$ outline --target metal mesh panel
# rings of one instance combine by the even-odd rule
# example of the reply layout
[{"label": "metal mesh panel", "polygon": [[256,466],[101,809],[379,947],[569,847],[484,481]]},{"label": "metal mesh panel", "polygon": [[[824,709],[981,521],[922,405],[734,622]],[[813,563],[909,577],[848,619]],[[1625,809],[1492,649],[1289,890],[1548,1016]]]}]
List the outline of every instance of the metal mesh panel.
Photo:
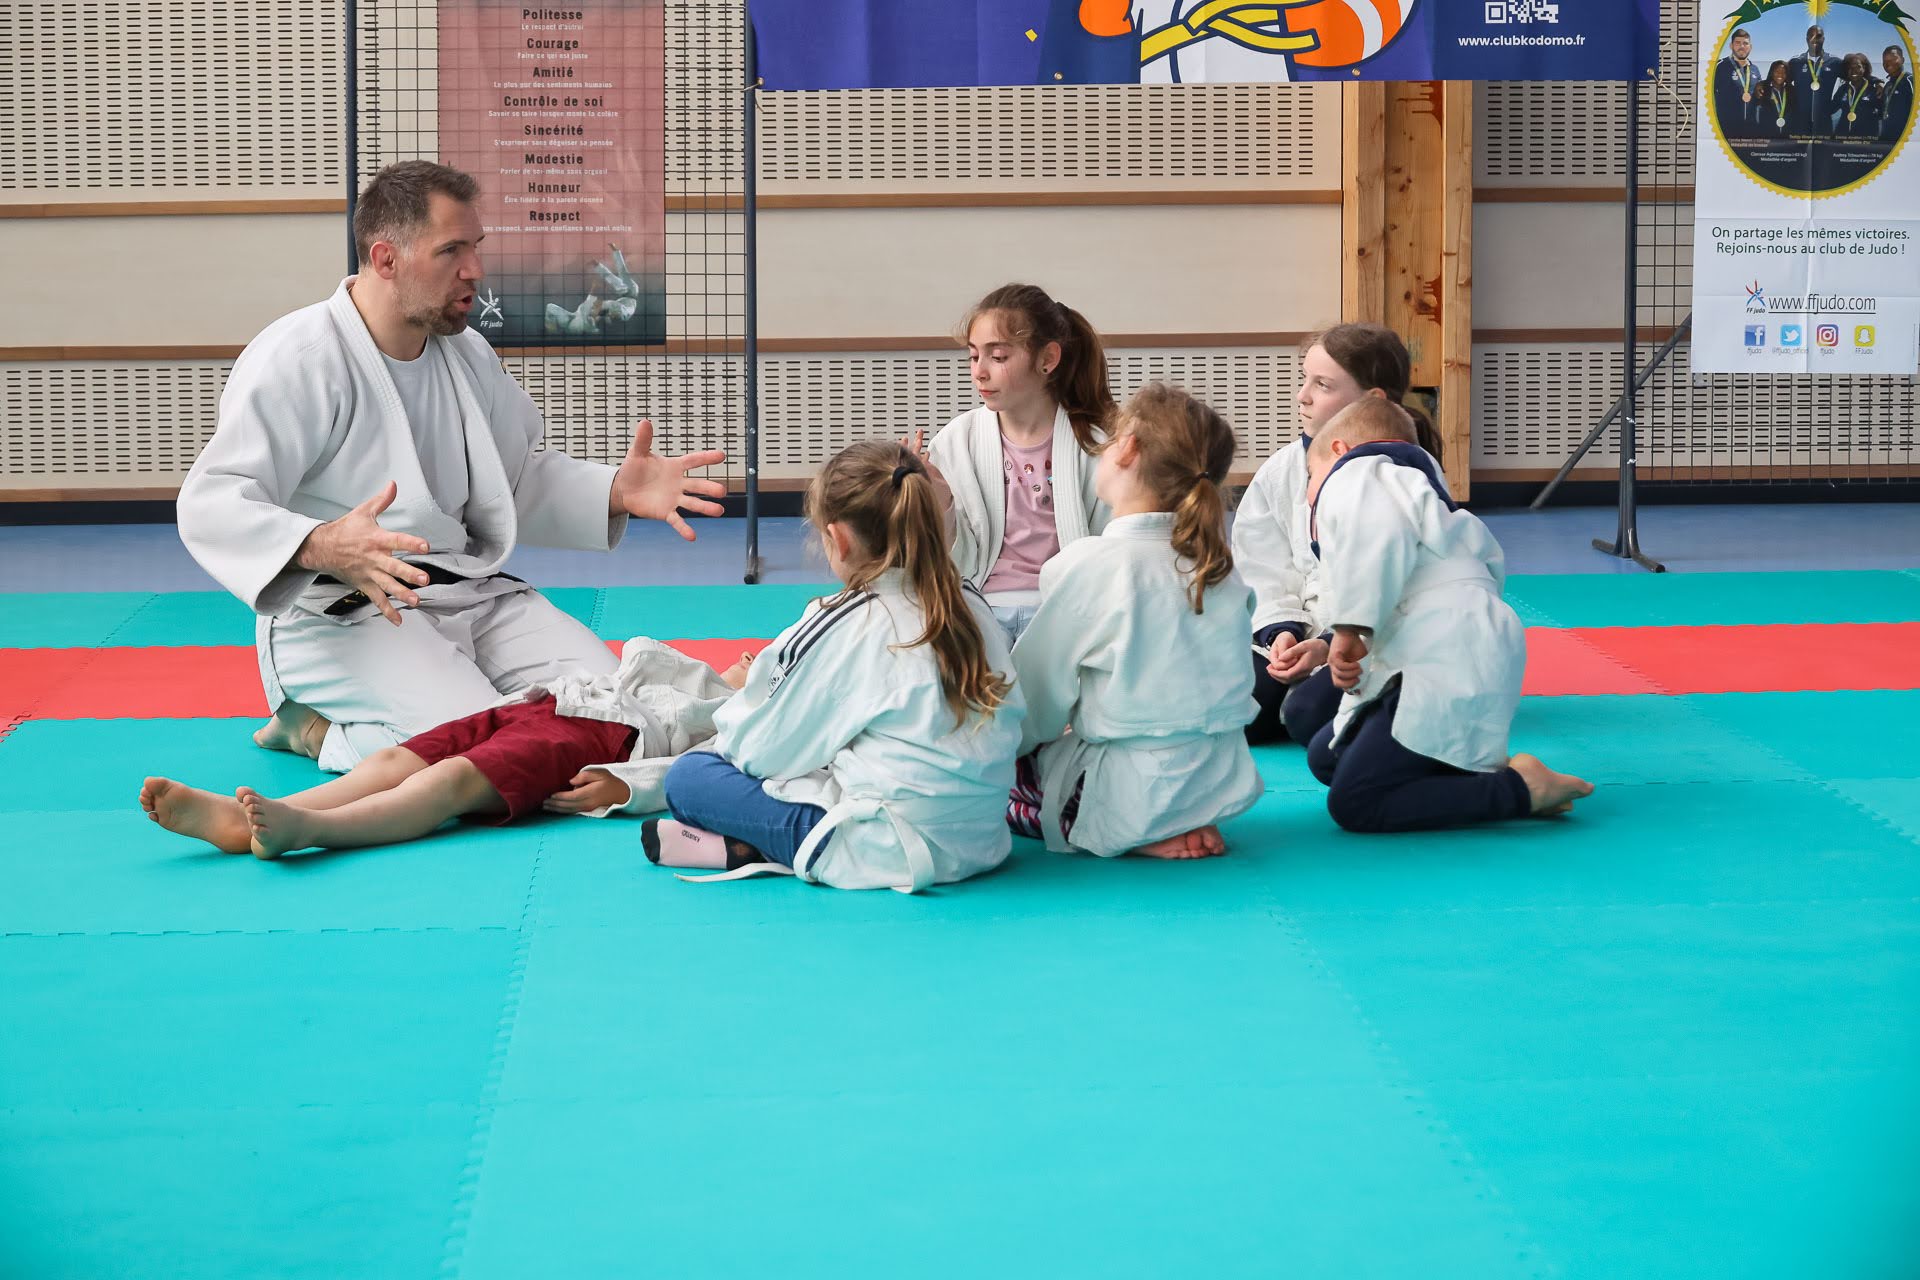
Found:
[{"label": "metal mesh panel", "polygon": [[[548,416],[549,445],[590,460],[618,462],[639,418],[652,417],[657,448],[670,454],[707,447],[728,450],[729,487],[738,490],[743,474],[740,462],[747,408],[743,347],[745,332],[744,116],[744,0],[665,0],[665,67],[667,348],[572,347],[560,352],[502,350],[503,360]],[[359,0],[355,22],[358,80],[355,96],[358,184],[388,163],[439,155],[437,6],[431,0]]]},{"label": "metal mesh panel", "polygon": [[[1920,388],[1917,378],[1690,374],[1684,340],[1639,396],[1639,461],[1643,479],[1655,483],[1786,483],[1905,480],[1920,474]],[[1640,368],[1691,311],[1699,0],[1662,0],[1662,54],[1657,77],[1640,94],[1637,304]],[[1480,348],[1475,360],[1476,466],[1521,471],[1563,461],[1620,393],[1619,347],[1567,344]],[[1624,85],[1495,83],[1488,85],[1476,164],[1481,184],[1500,187],[1594,187],[1625,182]],[[1619,290],[1616,284],[1583,276],[1571,265],[1567,278],[1542,287]],[[1616,436],[1611,432],[1587,458],[1586,465],[1614,465]]]}]

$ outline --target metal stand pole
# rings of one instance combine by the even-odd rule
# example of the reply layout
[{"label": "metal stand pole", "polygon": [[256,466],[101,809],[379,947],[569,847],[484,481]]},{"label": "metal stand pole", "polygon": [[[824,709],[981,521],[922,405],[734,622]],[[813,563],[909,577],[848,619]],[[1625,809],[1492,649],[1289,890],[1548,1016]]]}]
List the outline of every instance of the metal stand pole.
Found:
[{"label": "metal stand pole", "polygon": [[1619,478],[1618,525],[1614,541],[1592,540],[1594,548],[1617,558],[1629,559],[1652,572],[1665,572],[1665,566],[1643,554],[1638,542],[1635,479],[1636,457],[1638,368],[1637,364],[1638,276],[1638,134],[1639,80],[1628,81],[1626,151],[1625,219],[1626,223],[1624,289],[1625,306],[1623,386],[1627,389],[1622,399]]},{"label": "metal stand pole", "polygon": [[745,471],[746,556],[744,582],[756,585],[762,578],[763,562],[759,547],[759,431],[757,325],[757,95],[758,83],[757,48],[749,6],[743,6],[745,62],[743,97],[743,247],[744,251]]},{"label": "metal stand pole", "polygon": [[1530,504],[1531,511],[1541,509],[1618,416],[1626,410],[1629,396],[1646,385],[1676,347],[1690,333],[1691,319],[1690,313],[1656,352],[1654,357],[1635,379],[1630,392],[1624,392]]},{"label": "metal stand pole", "polygon": [[348,262],[347,274],[352,275],[358,272],[358,256],[353,231],[353,220],[357,203],[358,133],[357,0],[345,0],[345,172],[347,191],[347,208],[346,227]]}]

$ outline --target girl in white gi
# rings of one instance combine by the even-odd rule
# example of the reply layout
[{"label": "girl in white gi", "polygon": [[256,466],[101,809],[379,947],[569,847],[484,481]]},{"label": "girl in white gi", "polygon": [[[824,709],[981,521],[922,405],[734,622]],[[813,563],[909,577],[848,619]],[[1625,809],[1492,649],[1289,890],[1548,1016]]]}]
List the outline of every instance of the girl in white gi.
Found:
[{"label": "girl in white gi", "polygon": [[745,687],[717,713],[718,735],[708,750],[682,757],[666,776],[666,801],[674,817],[647,823],[642,836],[649,858],[666,866],[783,871],[832,887],[918,890],[992,870],[1011,850],[1004,818],[1023,712],[1006,643],[983,599],[963,583],[947,553],[940,503],[927,464],[902,444],[874,441],[851,446],[831,460],[809,487],[806,510],[845,589],[813,605],[753,662]]},{"label": "girl in white gi", "polygon": [[1077,849],[1105,857],[1132,852],[1163,858],[1203,857],[1226,851],[1218,824],[1251,808],[1264,790],[1242,732],[1251,708],[1251,674],[1242,656],[1252,615],[1252,593],[1232,568],[1221,488],[1237,446],[1231,428],[1216,412],[1183,391],[1154,382],[1135,395],[1121,412],[1096,469],[1100,495],[1116,513],[1103,534],[1065,548],[1041,573],[1041,605],[1015,651],[1014,662],[1028,706],[1020,781],[1007,812],[1011,826],[1059,851]]},{"label": "girl in white gi", "polygon": [[1032,285],[1014,284],[995,289],[971,310],[964,329],[972,377],[982,405],[948,423],[933,439],[929,458],[948,484],[954,520],[953,556],[963,577],[985,595],[1010,642],[1017,639],[1037,607],[1040,566],[1076,539],[1100,532],[1109,516],[1093,490],[1094,458],[1114,407],[1102,344],[1088,320]]},{"label": "girl in white gi", "polygon": [[[1301,386],[1296,396],[1301,422],[1300,436],[1261,465],[1239,503],[1233,528],[1234,563],[1255,591],[1254,642],[1255,697],[1259,710],[1245,732],[1253,746],[1292,740],[1305,746],[1336,712],[1339,695],[1324,670],[1329,644],[1315,557],[1307,530],[1307,453],[1318,429],[1363,395],[1399,404],[1408,392],[1412,364],[1405,344],[1390,329],[1370,324],[1342,324],[1311,339],[1303,350]],[[1403,406],[1414,417],[1422,446],[1439,459],[1439,436],[1419,407]]]},{"label": "girl in white gi", "polygon": [[723,674],[646,636],[629,639],[615,674],[559,677],[476,714],[451,721],[365,758],[340,778],[281,800],[270,799],[245,786],[229,798],[159,777],[146,778],[139,800],[150,819],[173,832],[207,842],[224,851],[270,859],[306,847],[348,848],[401,842],[426,836],[450,819],[469,816],[504,823],[540,810],[601,816],[621,808],[645,813],[662,807],[664,777],[671,759],[712,738],[717,709],[746,680],[747,656]]},{"label": "girl in white gi", "polygon": [[1333,682],[1346,692],[1334,721],[1321,730],[1308,750],[1308,766],[1329,788],[1328,810],[1340,827],[1365,832],[1422,830],[1566,811],[1594,788],[1580,778],[1554,772],[1532,755],[1509,755],[1508,741],[1525,665],[1525,631],[1502,597],[1504,554],[1484,524],[1451,501],[1432,456],[1416,446],[1413,423],[1399,407],[1378,399],[1362,399],[1346,409],[1316,437],[1308,456],[1311,529],[1321,561],[1322,606],[1334,632],[1329,663]]}]

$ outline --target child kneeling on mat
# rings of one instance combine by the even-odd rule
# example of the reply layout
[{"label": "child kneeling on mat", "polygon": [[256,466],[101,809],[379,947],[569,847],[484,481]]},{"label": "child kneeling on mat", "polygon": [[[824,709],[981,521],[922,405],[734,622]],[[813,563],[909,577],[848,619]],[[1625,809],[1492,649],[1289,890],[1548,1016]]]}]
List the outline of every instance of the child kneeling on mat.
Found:
[{"label": "child kneeling on mat", "polygon": [[1216,412],[1185,392],[1155,382],[1140,390],[1121,411],[1098,461],[1096,484],[1115,516],[1100,536],[1073,542],[1041,570],[1039,609],[1015,649],[1014,662],[1028,706],[1020,781],[1008,807],[1008,823],[1057,851],[1079,850],[1105,857],[1131,852],[1163,858],[1205,857],[1226,851],[1218,823],[1251,808],[1264,790],[1242,731],[1253,711],[1253,674],[1245,658],[1254,595],[1232,567],[1221,488],[1237,446],[1232,430]]},{"label": "child kneeling on mat", "polygon": [[537,811],[600,816],[623,809],[644,813],[662,808],[663,778],[673,758],[712,738],[714,715],[746,677],[747,655],[724,673],[644,636],[627,641],[620,666],[613,675],[571,677],[526,690],[508,701],[366,757],[347,774],[312,789],[276,801],[244,786],[231,798],[158,777],[146,778],[139,801],[152,820],[171,831],[207,842],[224,851],[269,858],[307,847],[345,848],[394,843],[424,837],[452,818],[471,817],[504,823]]},{"label": "child kneeling on mat", "polygon": [[1023,711],[1006,642],[984,598],[963,583],[947,549],[940,501],[926,463],[899,443],[875,441],[852,445],[831,459],[808,489],[806,511],[844,590],[814,604],[751,664],[745,687],[715,715],[719,733],[707,749],[682,757],[667,774],[665,792],[672,818],[649,821],[642,830],[648,857],[662,865],[733,873],[786,872],[833,887],[917,890],[986,872],[1005,860],[1011,844],[1004,817]]},{"label": "child kneeling on mat", "polygon": [[1413,422],[1399,406],[1366,397],[1343,409],[1314,439],[1308,454],[1308,501],[1325,611],[1333,630],[1329,659],[1333,682],[1344,691],[1338,714],[1309,745],[1308,766],[1329,789],[1328,810],[1340,827],[1364,833],[1423,830],[1567,811],[1594,787],[1580,778],[1554,772],[1532,755],[1508,755],[1509,735],[1525,668],[1525,634],[1517,616],[1502,598],[1504,555],[1487,526],[1452,502],[1432,456],[1417,445]]}]

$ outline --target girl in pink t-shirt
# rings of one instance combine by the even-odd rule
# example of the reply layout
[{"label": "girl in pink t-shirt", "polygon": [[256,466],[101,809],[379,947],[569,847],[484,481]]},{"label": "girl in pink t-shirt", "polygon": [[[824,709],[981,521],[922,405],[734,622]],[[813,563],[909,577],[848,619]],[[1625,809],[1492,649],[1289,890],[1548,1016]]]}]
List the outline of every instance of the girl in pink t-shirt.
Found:
[{"label": "girl in pink t-shirt", "polygon": [[1115,406],[1100,338],[1084,316],[1060,304],[1035,285],[1010,284],[992,291],[970,311],[963,329],[974,384],[983,404],[949,422],[934,438],[928,455],[949,489],[954,528],[953,555],[962,576],[981,590],[1011,641],[1016,640],[1037,607],[1040,566],[1076,539],[1100,533],[1111,516],[1094,491],[1095,462]]}]

